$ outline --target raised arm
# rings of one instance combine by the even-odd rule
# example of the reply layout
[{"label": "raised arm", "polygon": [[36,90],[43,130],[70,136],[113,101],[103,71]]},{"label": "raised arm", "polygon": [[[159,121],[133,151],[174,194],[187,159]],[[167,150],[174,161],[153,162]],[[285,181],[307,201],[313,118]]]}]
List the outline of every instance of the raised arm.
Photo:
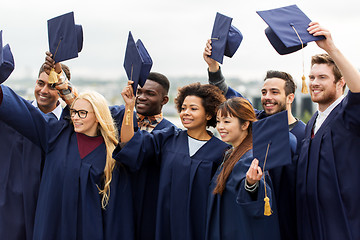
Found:
[{"label": "raised arm", "polygon": [[327,39],[316,41],[317,45],[328,53],[333,59],[343,75],[345,81],[350,91],[354,93],[360,93],[360,74],[358,70],[354,67],[342,53],[335,45],[332,38],[331,33],[326,29],[322,27],[319,23],[315,22],[311,22],[308,29],[309,33],[315,36],[319,36],[323,35]]},{"label": "raised arm", "polygon": [[121,136],[120,140],[123,144],[124,143],[128,142],[134,135],[134,125],[133,120],[134,114],[133,114],[135,103],[135,97],[133,93],[133,89],[131,83],[132,85],[133,81],[128,81],[128,85],[122,90],[121,94],[125,102],[125,112],[122,123],[121,132]]},{"label": "raised arm", "polygon": [[226,84],[224,76],[223,76],[218,62],[211,58],[212,50],[211,40],[209,39],[206,44],[203,55],[203,57],[205,61],[208,65],[208,79],[209,83],[219,88],[227,98],[228,89],[228,85]]},{"label": "raised arm", "polygon": [[51,69],[55,69],[55,71],[58,75],[56,76],[58,80],[58,82],[54,84],[56,89],[58,92],[60,96],[68,106],[72,106],[71,105],[78,95],[77,89],[70,83],[69,79],[67,79],[66,74],[63,72],[62,67],[60,63],[55,63],[54,59],[52,59],[52,55],[48,50],[46,53],[45,61],[43,65],[46,72],[49,76]]}]

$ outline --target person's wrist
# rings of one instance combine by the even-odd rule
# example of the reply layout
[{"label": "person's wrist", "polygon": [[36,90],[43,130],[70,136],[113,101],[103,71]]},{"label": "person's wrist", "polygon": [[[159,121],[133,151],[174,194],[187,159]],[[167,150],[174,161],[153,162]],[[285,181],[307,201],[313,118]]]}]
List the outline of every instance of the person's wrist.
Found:
[{"label": "person's wrist", "polygon": [[210,64],[209,67],[209,72],[217,72],[219,69],[219,65],[216,61],[214,64]]}]

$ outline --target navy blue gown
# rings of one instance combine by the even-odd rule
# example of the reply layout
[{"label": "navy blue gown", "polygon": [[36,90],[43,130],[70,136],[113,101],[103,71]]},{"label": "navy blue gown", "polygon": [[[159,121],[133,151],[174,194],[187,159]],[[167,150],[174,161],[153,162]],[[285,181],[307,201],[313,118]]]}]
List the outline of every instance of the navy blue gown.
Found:
[{"label": "navy blue gown", "polygon": [[132,206],[130,181],[127,175],[115,170],[112,184],[117,186],[111,190],[110,198],[113,198],[104,212],[101,207],[101,198],[97,187],[102,185],[103,172],[106,159],[106,150],[104,142],[81,160],[77,143],[77,138],[72,125],[69,121],[59,121],[51,119],[47,122],[39,111],[26,101],[18,96],[9,88],[2,86],[3,98],[0,108],[0,119],[39,146],[46,155],[36,211],[34,231],[34,239],[116,239],[133,239]]},{"label": "navy blue gown", "polygon": [[360,153],[360,93],[352,93],[349,91],[348,95],[336,106],[328,116],[315,135],[311,140],[311,131],[314,125],[317,114],[316,112],[306,126],[305,139],[304,139],[298,163],[297,186],[297,199],[299,239],[313,240],[333,240],[344,239],[351,240],[360,239],[360,216],[359,212],[360,194],[360,173],[359,175],[360,163],[359,159]]},{"label": "navy blue gown", "polygon": [[208,216],[206,231],[206,240],[247,240],[268,239],[275,240],[280,239],[279,225],[277,216],[276,205],[273,201],[274,195],[272,191],[272,184],[269,176],[266,172],[266,182],[267,192],[273,212],[272,216],[264,216],[264,202],[265,192],[263,179],[259,183],[259,187],[257,191],[257,197],[255,201],[245,189],[244,186],[246,179],[246,173],[250,166],[253,159],[252,149],[244,154],[236,164],[233,169],[227,180],[224,192],[221,195],[212,193],[216,185],[217,177],[222,169],[220,166],[212,180],[209,189]]},{"label": "navy blue gown", "polygon": [[159,190],[158,196],[156,220],[156,239],[160,240],[193,240],[204,239],[205,236],[208,187],[212,177],[220,163],[223,155],[225,151],[229,146],[214,136],[201,147],[194,155],[190,157],[189,152],[187,131],[181,130],[175,127],[171,127],[158,131],[152,131],[151,134],[145,131],[137,131],[132,139],[121,149],[119,146],[114,152],[114,158],[129,167],[132,171],[136,171],[146,164],[144,161],[156,161],[155,163],[160,164]]}]

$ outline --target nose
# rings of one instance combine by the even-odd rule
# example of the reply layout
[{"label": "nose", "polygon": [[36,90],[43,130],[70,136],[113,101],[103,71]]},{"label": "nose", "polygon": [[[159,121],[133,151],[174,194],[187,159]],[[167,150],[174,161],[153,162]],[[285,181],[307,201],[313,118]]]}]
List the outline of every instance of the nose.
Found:
[{"label": "nose", "polygon": [[266,93],[262,95],[264,99],[269,100],[267,99],[271,99],[271,94],[268,92],[266,92]]},{"label": "nose", "polygon": [[318,86],[319,84],[318,78],[314,77],[316,78],[313,78],[311,81],[310,79],[309,86]]},{"label": "nose", "polygon": [[48,93],[50,89],[49,85],[47,84],[46,84],[41,88],[41,92],[44,93]]},{"label": "nose", "polygon": [[142,101],[146,100],[146,98],[144,94],[142,93],[138,93],[136,97],[137,97],[137,99]]}]

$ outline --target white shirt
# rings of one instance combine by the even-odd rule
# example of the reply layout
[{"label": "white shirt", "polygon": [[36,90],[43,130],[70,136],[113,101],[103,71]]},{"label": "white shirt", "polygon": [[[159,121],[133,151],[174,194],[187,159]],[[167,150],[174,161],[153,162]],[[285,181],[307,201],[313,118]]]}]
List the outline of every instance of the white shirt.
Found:
[{"label": "white shirt", "polygon": [[340,97],[331,104],[326,110],[322,112],[319,109],[318,111],[318,115],[315,122],[314,127],[314,134],[316,134],[316,133],[319,129],[328,116],[337,105],[342,101],[345,96],[343,95]]},{"label": "white shirt", "polygon": [[[60,118],[63,110],[60,103],[59,103],[55,109],[50,113],[53,113],[59,121]],[[38,106],[36,99],[35,101],[32,101],[32,105],[37,108],[39,109]]]},{"label": "white shirt", "polygon": [[204,140],[203,141],[192,138],[189,135],[188,137],[189,153],[190,157],[194,155],[194,154],[208,141]]}]

